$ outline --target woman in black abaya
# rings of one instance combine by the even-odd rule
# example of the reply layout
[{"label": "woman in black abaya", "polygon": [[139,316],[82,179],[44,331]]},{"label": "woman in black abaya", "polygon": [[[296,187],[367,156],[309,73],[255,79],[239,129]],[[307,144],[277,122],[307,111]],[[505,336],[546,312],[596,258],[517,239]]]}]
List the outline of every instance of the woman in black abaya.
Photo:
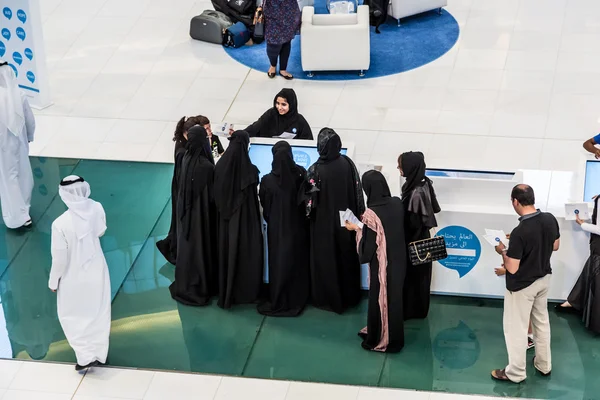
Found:
[{"label": "woman in black abaya", "polygon": [[230,138],[229,146],[215,167],[215,200],[218,211],[219,222],[218,227],[219,291],[219,307],[228,308],[235,304],[253,303],[258,300],[263,274],[263,238],[257,190],[259,171],[251,162],[248,154],[249,146],[249,135],[243,131],[236,131]]},{"label": "woman in black abaya", "polygon": [[195,126],[189,130],[185,153],[181,163],[180,182],[177,200],[177,267],[175,271],[175,280],[170,287],[172,297],[177,301],[187,305],[198,306],[206,305],[217,292],[217,260],[216,231],[216,212],[213,194],[214,170],[214,162],[206,131],[203,127]]},{"label": "woman in black abaya", "polygon": [[174,168],[171,191],[171,223],[169,232],[166,238],[157,242],[156,245],[158,249],[168,262],[174,265],[176,264],[177,245],[176,236],[177,234],[176,213],[179,175],[180,173],[181,162],[186,151],[186,146],[188,139],[188,131],[196,125],[203,125],[207,118],[199,115],[187,118],[185,116],[180,119],[176,126],[173,138],[175,143],[174,158]]},{"label": "woman in black abaya", "polygon": [[367,197],[367,209],[361,218],[365,226],[361,227],[346,221],[347,230],[357,231],[358,251],[361,263],[370,263],[370,282],[367,325],[359,334],[363,339],[362,348],[383,352],[398,352],[404,347],[403,289],[407,260],[404,233],[404,210],[402,202],[398,197],[392,197],[387,183],[383,175],[377,171],[369,171],[363,175],[362,183]]},{"label": "woman in black abaya", "polygon": [[590,255],[584,266],[582,271],[575,285],[571,291],[565,303],[556,306],[557,311],[570,311],[581,315],[586,328],[595,333],[600,335],[600,222],[598,219],[598,204],[600,197],[595,195],[594,200],[594,206],[591,223],[586,223],[576,215],[576,220],[583,230],[590,233]]},{"label": "woman in black abaya", "polygon": [[357,170],[353,162],[347,157],[340,154],[342,144],[339,136],[331,128],[323,128],[319,134],[317,147],[320,157],[309,169],[308,178],[311,187],[307,204],[307,213],[310,217],[310,251],[311,291],[312,304],[316,307],[340,313],[358,304],[361,293],[360,280],[361,268],[356,250],[355,233],[348,231],[340,225],[340,211],[350,209],[359,219],[365,210],[362,188]]},{"label": "woman in black abaya", "polygon": [[302,115],[298,113],[298,103],[296,94],[293,89],[282,89],[275,97],[272,108],[268,110],[255,122],[246,128],[246,132],[252,137],[277,137],[284,133],[296,134],[295,139],[299,139],[314,140],[310,126]]},{"label": "woman in black abaya", "polygon": [[305,215],[304,198],[304,186],[306,171],[301,167],[295,164],[291,146],[286,141],[280,141],[273,146],[272,151],[273,155],[272,172],[264,176],[261,181],[259,195],[263,210],[263,216],[267,224],[268,241],[269,281],[269,301],[260,305],[257,309],[261,314],[271,316],[296,316],[300,314],[308,301],[309,293],[309,245],[308,220]]},{"label": "woman in black abaya", "polygon": [[[405,212],[405,236],[407,245],[415,241],[431,238],[430,230],[438,225],[434,214],[441,212],[431,180],[425,176],[426,166],[423,153],[419,152],[408,152],[402,154],[398,159],[398,168],[402,176],[407,179],[402,188],[402,200]],[[404,319],[426,318],[429,312],[430,298],[430,290],[432,274],[432,262],[416,266],[408,264],[406,277],[404,283]]]}]

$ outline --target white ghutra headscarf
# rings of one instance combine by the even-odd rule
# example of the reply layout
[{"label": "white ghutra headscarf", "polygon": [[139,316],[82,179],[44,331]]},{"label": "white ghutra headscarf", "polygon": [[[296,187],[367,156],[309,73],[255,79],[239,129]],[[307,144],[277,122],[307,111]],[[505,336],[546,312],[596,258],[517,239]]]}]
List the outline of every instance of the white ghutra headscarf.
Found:
[{"label": "white ghutra headscarf", "polygon": [[73,226],[76,237],[80,244],[78,263],[82,266],[86,265],[101,249],[97,240],[106,231],[106,225],[101,208],[96,202],[90,199],[91,191],[90,185],[82,178],[75,175],[71,175],[62,180],[59,187],[59,194],[72,216]]},{"label": "white ghutra headscarf", "polygon": [[1,65],[0,70],[0,136],[4,137],[9,132],[18,137],[23,131],[25,123],[22,95],[12,68],[8,65]]}]

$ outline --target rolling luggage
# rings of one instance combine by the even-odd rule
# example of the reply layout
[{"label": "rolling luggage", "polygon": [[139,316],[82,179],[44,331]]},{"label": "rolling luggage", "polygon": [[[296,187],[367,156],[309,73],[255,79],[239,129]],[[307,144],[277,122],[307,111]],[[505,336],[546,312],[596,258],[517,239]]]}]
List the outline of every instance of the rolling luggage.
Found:
[{"label": "rolling luggage", "polygon": [[200,15],[192,18],[190,25],[190,35],[193,39],[211,43],[220,44],[224,44],[224,34],[227,29],[233,25],[230,19],[224,14],[218,11],[210,10],[206,10]]}]

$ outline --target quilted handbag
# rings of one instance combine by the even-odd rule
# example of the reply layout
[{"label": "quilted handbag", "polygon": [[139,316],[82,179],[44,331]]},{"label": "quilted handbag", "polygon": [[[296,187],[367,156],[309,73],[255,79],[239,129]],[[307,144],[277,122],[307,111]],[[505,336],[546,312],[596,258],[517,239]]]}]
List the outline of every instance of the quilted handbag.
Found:
[{"label": "quilted handbag", "polygon": [[412,242],[408,244],[410,261],[413,266],[416,266],[447,258],[447,253],[445,239],[443,236],[437,236],[430,238]]}]

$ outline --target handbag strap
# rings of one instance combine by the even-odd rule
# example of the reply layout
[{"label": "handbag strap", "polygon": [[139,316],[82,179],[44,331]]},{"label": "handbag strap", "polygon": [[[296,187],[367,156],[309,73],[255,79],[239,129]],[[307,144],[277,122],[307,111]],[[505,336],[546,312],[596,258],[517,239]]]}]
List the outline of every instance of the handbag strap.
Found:
[{"label": "handbag strap", "polygon": [[427,254],[423,260],[419,255],[419,253],[415,242],[413,242],[413,246],[415,251],[415,253],[420,262],[425,262],[431,255],[430,251],[429,253],[428,251]]}]

